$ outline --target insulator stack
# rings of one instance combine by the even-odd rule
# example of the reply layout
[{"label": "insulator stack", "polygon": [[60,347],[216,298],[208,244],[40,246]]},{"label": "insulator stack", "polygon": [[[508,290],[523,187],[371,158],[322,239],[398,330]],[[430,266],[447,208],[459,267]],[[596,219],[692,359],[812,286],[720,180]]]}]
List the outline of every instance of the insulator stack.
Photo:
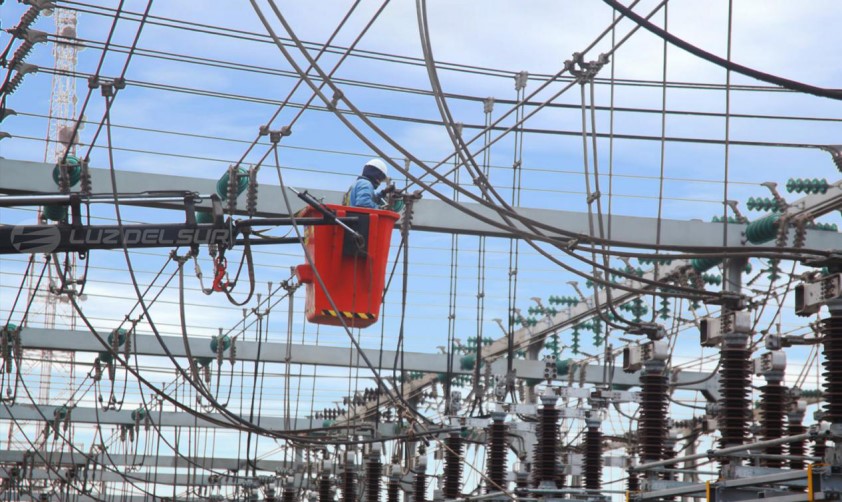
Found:
[{"label": "insulator stack", "polygon": [[638,441],[640,458],[642,463],[660,461],[663,457],[665,440],[668,427],[667,417],[668,399],[668,376],[661,371],[644,371],[640,377],[641,386],[639,412]]},{"label": "insulator stack", "polygon": [[283,492],[283,496],[282,498],[283,502],[295,502],[296,498],[295,497],[296,493],[294,488],[290,487],[285,487]]},{"label": "insulator stack", "polygon": [[459,434],[450,434],[444,441],[445,448],[444,463],[444,485],[443,493],[446,498],[451,499],[458,499],[461,495],[461,490],[462,462],[464,442],[462,438]]},{"label": "insulator stack", "polygon": [[589,423],[584,435],[584,456],[583,460],[584,480],[584,488],[591,490],[600,490],[603,463],[602,452],[602,435],[598,424],[592,425]]},{"label": "insulator stack", "polygon": [[327,472],[323,472],[320,476],[318,485],[319,491],[319,502],[333,502],[333,497],[331,493],[331,486],[330,477]]},{"label": "insulator stack", "polygon": [[827,446],[825,437],[819,437],[814,440],[812,451],[812,456],[819,457],[818,463],[822,463],[825,456]]},{"label": "insulator stack", "polygon": [[393,475],[389,477],[389,484],[386,488],[386,500],[389,502],[400,502],[401,485],[400,468],[397,469],[398,474],[396,475],[394,474],[395,466],[392,466]]},{"label": "insulator stack", "polygon": [[[789,460],[789,468],[793,470],[803,470],[805,467],[805,463],[803,459],[793,457],[803,457],[806,453],[805,440],[791,442],[789,445],[789,454],[791,458]],[[807,430],[805,426],[799,422],[797,423],[790,421],[787,425],[787,435],[798,435],[806,433]]]},{"label": "insulator stack", "polygon": [[627,491],[632,493],[640,491],[640,486],[639,477],[637,471],[633,471],[629,470],[627,477]]},{"label": "insulator stack", "polygon": [[505,415],[501,413],[496,413],[492,415],[492,421],[487,430],[488,445],[487,472],[488,481],[486,487],[486,493],[494,492],[506,487],[507,439],[507,426],[504,421]]},{"label": "insulator stack", "polygon": [[823,375],[825,380],[824,396],[826,403],[824,420],[832,424],[842,424],[842,305],[830,305],[831,316],[823,321],[824,371]]},{"label": "insulator stack", "polygon": [[566,476],[563,463],[564,463],[564,453],[559,458],[559,466],[557,469],[556,488],[561,489],[565,488],[567,485],[567,476]]},{"label": "insulator stack", "polygon": [[527,496],[529,487],[529,473],[523,470],[517,470],[515,478],[515,495],[522,496]]},{"label": "insulator stack", "polygon": [[342,499],[343,502],[357,502],[357,474],[353,464],[346,464],[345,469],[342,475],[342,490],[343,488]]},{"label": "insulator stack", "polygon": [[379,450],[374,450],[370,455],[366,464],[366,482],[365,480],[366,491],[365,498],[367,502],[379,502],[381,489],[382,465]]},{"label": "insulator stack", "polygon": [[426,502],[426,492],[427,478],[425,470],[419,470],[415,472],[414,487],[414,502]]},{"label": "insulator stack", "polygon": [[742,445],[748,433],[748,422],[751,416],[750,401],[748,397],[751,371],[750,364],[750,352],[747,346],[747,336],[741,336],[730,344],[728,339],[724,340],[720,354],[720,390],[719,413],[717,419],[721,433],[720,446],[725,447]]},{"label": "insulator stack", "polygon": [[[763,440],[770,440],[782,437],[784,430],[784,421],[787,389],[774,379],[761,388],[760,416],[761,422],[761,436]],[[782,459],[770,458],[761,460],[762,466],[779,468],[783,465]],[[774,445],[765,448],[765,452],[770,455],[783,455],[783,445]]]},{"label": "insulator stack", "polygon": [[552,396],[542,396],[543,407],[538,410],[538,422],[536,426],[536,445],[534,450],[533,467],[533,478],[532,483],[534,487],[540,487],[541,483],[546,483],[551,487],[556,486],[557,472],[557,451],[559,443],[559,430],[558,426],[559,412],[555,407],[556,397]]},{"label": "insulator stack", "polygon": [[[664,460],[669,460],[675,458],[675,446],[676,442],[674,438],[667,437],[665,440],[663,453],[662,458]],[[674,473],[669,472],[665,472],[663,476],[664,480],[674,480],[675,478]]]}]

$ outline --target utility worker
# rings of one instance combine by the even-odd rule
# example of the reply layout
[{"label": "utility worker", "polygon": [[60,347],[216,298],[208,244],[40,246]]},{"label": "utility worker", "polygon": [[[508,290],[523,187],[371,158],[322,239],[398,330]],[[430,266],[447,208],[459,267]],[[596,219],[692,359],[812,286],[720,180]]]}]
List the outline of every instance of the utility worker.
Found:
[{"label": "utility worker", "polygon": [[388,172],[385,162],[378,158],[370,159],[364,166],[362,173],[344,196],[343,205],[350,206],[374,209],[378,209],[384,205],[384,197],[390,187],[384,189],[379,192],[375,192],[375,189],[387,178]]}]

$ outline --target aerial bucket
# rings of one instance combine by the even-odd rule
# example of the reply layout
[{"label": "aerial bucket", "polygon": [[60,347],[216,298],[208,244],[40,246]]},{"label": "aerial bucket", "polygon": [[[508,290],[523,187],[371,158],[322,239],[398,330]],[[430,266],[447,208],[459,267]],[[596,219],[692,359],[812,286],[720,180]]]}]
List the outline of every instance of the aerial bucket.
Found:
[{"label": "aerial bucket", "polygon": [[[304,234],[305,247],[312,260],[312,265],[318,271],[327,291],[321,287],[310,264],[303,264],[296,267],[296,277],[306,285],[306,317],[311,323],[339,326],[344,322],[348,327],[362,328],[372,325],[377,321],[382,301],[392,231],[399,215],[391,211],[334,205],[325,205],[335,212],[337,217],[357,216],[361,218],[355,229],[367,237],[361,248],[352,235],[339,225],[316,225],[307,227]],[[321,212],[308,206],[299,217],[322,217]],[[328,293],[336,306],[336,310],[328,300]]]}]

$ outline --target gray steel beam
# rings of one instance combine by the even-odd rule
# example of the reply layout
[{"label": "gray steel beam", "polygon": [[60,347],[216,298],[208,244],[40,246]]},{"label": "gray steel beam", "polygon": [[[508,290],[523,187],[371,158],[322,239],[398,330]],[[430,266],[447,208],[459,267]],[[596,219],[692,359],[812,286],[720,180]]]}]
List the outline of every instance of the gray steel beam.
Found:
[{"label": "gray steel beam", "polygon": [[[513,236],[510,232],[485,223],[439,200],[424,199],[417,202],[413,218],[413,229],[424,231],[508,237]],[[52,179],[52,164],[4,159],[0,159],[0,193],[17,194],[57,193],[57,188]],[[129,192],[172,190],[204,193],[215,193],[216,180],[212,179],[134,172],[116,171],[118,190]],[[689,221],[661,219],[660,240],[661,245],[690,246],[715,246],[721,244],[723,236],[722,224],[695,220]],[[651,248],[657,240],[658,219],[654,218],[611,215],[612,239]],[[588,235],[590,226],[588,213],[545,209],[519,208],[518,212],[522,215],[567,231]],[[261,186],[257,214],[261,216],[286,216],[287,212],[279,186]],[[808,196],[803,208],[820,207],[824,213],[842,206],[842,182],[832,184],[827,193]],[[805,247],[823,249],[842,249],[842,234],[836,232],[808,231]],[[110,175],[108,169],[90,168],[92,184],[96,193],[107,193],[111,191]],[[340,203],[343,192],[306,188],[310,193],[326,202]],[[471,210],[500,223],[504,220],[494,211],[474,203],[464,203]],[[729,224],[728,229],[728,241],[733,246],[739,245],[745,225]],[[287,194],[295,212],[304,205],[290,190]],[[156,207],[180,207],[171,203],[159,202],[143,204]],[[238,207],[245,208],[245,193],[238,202]]]},{"label": "gray steel beam", "polygon": [[[106,350],[91,332],[60,329],[21,328],[21,344],[24,349],[42,349],[66,351],[97,352]],[[367,367],[352,348],[296,344],[291,344],[289,348],[290,354],[289,362],[296,364],[360,368]],[[443,373],[447,371],[447,355],[416,352],[406,352],[404,356],[404,368],[409,371],[430,371]],[[138,335],[133,338],[133,351],[139,355],[148,356],[166,356],[165,352],[157,338],[151,335]],[[287,360],[287,343],[266,342],[262,344],[260,362],[284,364]],[[210,348],[210,338],[189,338],[188,342],[192,357],[216,358],[216,354]],[[257,342],[237,340],[237,361],[254,361],[257,357]],[[175,357],[187,357],[183,339],[175,336],[162,336],[164,344]],[[382,361],[390,369],[396,352],[387,350],[365,349],[366,356],[373,362]],[[454,367],[454,373],[469,373],[460,369],[458,363]],[[104,337],[108,333],[99,333]]]},{"label": "gray steel beam", "polygon": [[[103,454],[92,455],[84,455],[77,452],[35,452],[19,450],[0,450],[0,464],[17,464],[23,462],[25,458],[37,465],[43,465],[48,464],[55,467],[64,467],[89,465],[156,466],[161,469],[188,468],[198,464],[198,468],[222,472],[227,471],[237,471],[246,467],[247,459],[241,459],[217,457],[195,457],[188,455],[183,456],[114,454],[107,456]],[[291,462],[268,460],[257,460],[256,467],[258,471],[273,473],[288,469],[294,466]],[[188,463],[188,459],[193,463]]]},{"label": "gray steel beam", "polygon": [[[673,376],[672,383],[683,389],[701,391],[709,401],[716,401],[719,395],[719,384],[717,378],[712,378],[710,372],[682,371]],[[573,374],[571,379],[566,375],[559,375],[557,379],[563,381],[571,380],[576,383],[602,384],[604,380],[604,366],[597,364],[584,364],[582,365],[571,365],[570,370]],[[513,363],[513,369],[516,373],[518,378],[539,379],[544,379],[545,362],[541,361],[515,359]],[[640,372],[628,373],[616,368],[610,377],[610,381],[615,385],[628,386],[640,386]],[[506,368],[506,361],[499,359],[492,364],[492,374],[505,374]]]},{"label": "gray steel beam", "polygon": [[[205,474],[181,474],[146,472],[120,472],[97,470],[96,473],[89,473],[88,482],[95,483],[103,482],[108,483],[116,482],[123,483],[127,479],[135,484],[143,484],[152,483],[156,485],[181,486],[207,486],[212,480],[214,485],[229,486],[236,485],[242,482],[244,478],[225,474],[212,477]],[[34,480],[62,480],[67,478],[67,470],[57,472],[53,470],[45,469],[35,469],[27,474],[25,479]],[[7,479],[11,477],[8,468],[4,469],[0,467],[0,479]],[[77,477],[82,475],[77,473]]]},{"label": "gray steel beam", "polygon": [[[104,411],[93,408],[77,407],[67,408],[72,422],[76,423],[122,425],[132,425],[136,422],[131,417],[132,412],[128,410],[114,411],[116,410]],[[19,404],[12,404],[0,408],[0,420],[35,421],[43,421],[45,416],[51,419],[60,407],[49,405]],[[159,412],[153,410],[149,415],[150,421],[154,424],[165,427],[186,427],[225,428],[223,426],[187,413],[179,412]],[[296,419],[290,419],[290,426],[289,431],[321,428],[322,420]],[[269,430],[282,431],[287,430],[284,418],[259,416],[261,426]],[[210,413],[208,417],[225,422],[229,422],[225,415]]]},{"label": "gray steel beam", "polygon": [[[40,349],[69,351],[98,352],[103,350],[102,344],[88,332],[60,329],[21,328],[21,344],[24,349]],[[291,344],[289,363],[298,364],[357,368],[366,366],[349,348]],[[405,355],[405,370],[444,373],[447,369],[447,355],[407,351]],[[718,394],[718,381],[708,373],[685,371],[677,374],[675,380],[676,384],[689,383],[683,388],[701,391],[710,399],[715,399]],[[573,365],[571,370],[576,372],[574,379],[577,383],[599,384],[603,382],[604,368],[600,364]],[[165,352],[155,337],[150,335],[137,335],[133,340],[133,349],[139,356],[165,356]],[[514,360],[514,367],[518,377],[543,379],[545,365],[542,361],[530,360]],[[271,342],[262,344],[261,362],[282,364],[286,362],[287,344]],[[237,358],[241,361],[254,361],[257,354],[257,341],[237,341]],[[194,357],[214,357],[208,339],[190,338],[189,346]],[[617,370],[612,377],[614,384],[633,386],[639,385],[639,373],[627,373]],[[186,357],[183,340],[179,337],[165,336],[163,340],[170,351],[177,357]],[[366,354],[371,361],[394,361],[394,351],[380,351],[376,349],[366,349]],[[457,363],[452,372],[459,374],[468,374],[472,370],[462,370]],[[492,367],[493,371],[500,372],[499,362]],[[175,421],[188,420],[182,413]],[[567,375],[560,375],[558,380],[567,380]],[[129,418],[120,423],[132,423]],[[0,408],[0,418],[4,414]],[[313,427],[308,425],[300,428]]]},{"label": "gray steel beam", "polygon": [[[119,492],[102,495],[87,495],[73,494],[69,499],[54,493],[45,500],[51,501],[62,502],[68,500],[75,502],[98,502],[115,500],[121,502],[149,502],[150,498],[144,495],[127,495]],[[19,498],[15,500],[30,502],[41,502],[40,495],[35,495],[27,493],[22,493],[12,490],[8,494]],[[172,501],[183,502],[207,502],[209,498],[181,497],[177,497]],[[160,500],[171,500],[167,497],[161,497]]]}]

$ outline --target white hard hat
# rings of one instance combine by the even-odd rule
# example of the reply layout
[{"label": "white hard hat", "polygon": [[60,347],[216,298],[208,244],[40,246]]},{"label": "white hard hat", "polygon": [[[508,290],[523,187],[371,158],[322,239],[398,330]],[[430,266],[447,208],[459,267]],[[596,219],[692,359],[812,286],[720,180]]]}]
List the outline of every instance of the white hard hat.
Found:
[{"label": "white hard hat", "polygon": [[382,172],[385,177],[388,177],[388,169],[386,164],[381,159],[377,158],[373,158],[366,163],[364,167],[367,166],[371,166],[377,169]]}]

